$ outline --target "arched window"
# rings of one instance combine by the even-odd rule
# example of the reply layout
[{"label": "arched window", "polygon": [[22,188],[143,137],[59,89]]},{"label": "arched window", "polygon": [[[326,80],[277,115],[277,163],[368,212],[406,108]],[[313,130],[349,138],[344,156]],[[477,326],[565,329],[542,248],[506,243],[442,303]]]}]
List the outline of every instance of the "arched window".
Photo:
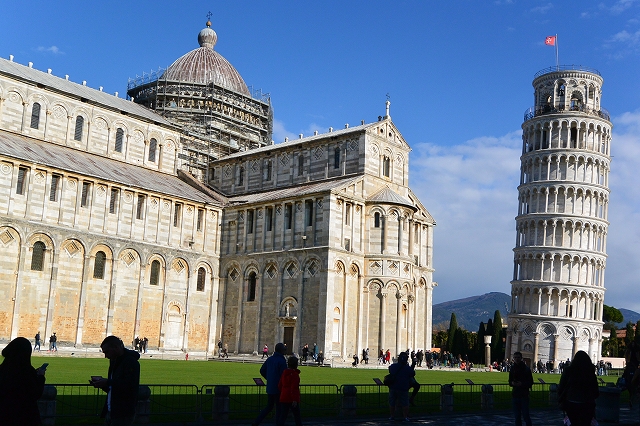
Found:
[{"label": "arched window", "polygon": [[376,228],[380,228],[381,222],[381,216],[379,212],[375,212],[374,217],[374,227]]},{"label": "arched window", "polygon": [[115,151],[121,153],[123,148],[124,131],[122,128],[118,128],[116,132],[115,147]]},{"label": "arched window", "polygon": [[304,156],[301,154],[299,154],[298,157],[298,176],[302,176],[304,173]]},{"label": "arched window", "polygon": [[44,254],[46,247],[43,242],[38,241],[34,243],[32,250],[31,270],[38,271],[43,271],[44,263]]},{"label": "arched window", "polygon": [[160,271],[160,262],[157,260],[153,260],[151,264],[150,277],[150,285],[158,285],[159,283]]},{"label": "arched window", "polygon": [[106,254],[102,251],[98,251],[95,256],[93,278],[98,279],[104,279],[105,268],[106,262]]},{"label": "arched window", "polygon": [[336,169],[340,167],[340,148],[338,147],[336,147],[334,151],[334,169]]},{"label": "arched window", "polygon": [[390,159],[388,156],[384,156],[383,159],[383,173],[384,177],[389,177],[390,175]]},{"label": "arched window", "polygon": [[151,138],[149,142],[149,146],[148,161],[151,162],[155,162],[156,160],[156,156],[157,142],[155,138]]},{"label": "arched window", "polygon": [[197,279],[197,286],[196,290],[199,291],[204,291],[205,287],[206,271],[204,267],[200,267],[198,270]]},{"label": "arched window", "polygon": [[75,129],[74,134],[74,140],[78,141],[82,141],[83,133],[84,122],[84,118],[83,117],[79,115],[76,119]]},{"label": "arched window", "polygon": [[256,295],[256,281],[257,281],[255,272],[251,272],[249,276],[248,282],[248,286],[247,301],[255,301]]},{"label": "arched window", "polygon": [[41,106],[39,103],[34,103],[32,107],[32,113],[31,118],[30,127],[34,129],[38,129],[39,127],[40,116]]}]

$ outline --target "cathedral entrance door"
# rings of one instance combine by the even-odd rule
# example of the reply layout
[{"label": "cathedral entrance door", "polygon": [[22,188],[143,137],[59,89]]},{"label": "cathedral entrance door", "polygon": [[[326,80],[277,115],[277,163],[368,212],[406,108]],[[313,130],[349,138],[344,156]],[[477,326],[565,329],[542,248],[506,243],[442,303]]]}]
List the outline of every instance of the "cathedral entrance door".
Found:
[{"label": "cathedral entrance door", "polygon": [[284,327],[284,331],[283,342],[286,346],[286,354],[289,355],[293,353],[293,337],[294,327]]},{"label": "cathedral entrance door", "polygon": [[180,312],[180,307],[173,305],[175,306],[171,306],[168,316],[167,323],[167,329],[165,333],[165,340],[164,345],[165,349],[181,349],[181,345],[182,335],[181,331],[182,327],[182,316]]}]

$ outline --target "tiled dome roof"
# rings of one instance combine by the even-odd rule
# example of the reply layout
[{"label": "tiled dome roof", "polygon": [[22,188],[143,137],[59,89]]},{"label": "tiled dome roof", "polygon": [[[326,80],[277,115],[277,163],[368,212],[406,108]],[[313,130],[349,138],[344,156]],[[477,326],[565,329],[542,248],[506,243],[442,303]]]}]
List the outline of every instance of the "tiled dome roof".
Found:
[{"label": "tiled dome roof", "polygon": [[198,33],[198,41],[201,47],[191,51],[179,58],[167,69],[162,77],[163,79],[202,84],[206,84],[212,81],[217,85],[225,88],[245,95],[250,97],[250,93],[244,81],[236,69],[221,55],[213,50],[217,40],[217,36],[214,30],[210,28],[212,22],[208,21],[205,28]]},{"label": "tiled dome roof", "polygon": [[398,194],[392,190],[387,186],[378,192],[367,199],[366,202],[369,204],[389,204],[405,206],[417,210],[416,206],[408,200],[402,196]]}]

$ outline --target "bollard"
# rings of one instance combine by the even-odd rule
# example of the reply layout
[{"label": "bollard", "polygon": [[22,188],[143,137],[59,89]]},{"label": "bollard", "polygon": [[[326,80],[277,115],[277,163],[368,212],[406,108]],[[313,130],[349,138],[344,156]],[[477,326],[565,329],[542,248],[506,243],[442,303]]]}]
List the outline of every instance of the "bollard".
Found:
[{"label": "bollard", "polygon": [[149,420],[151,408],[151,400],[150,402],[151,391],[150,387],[146,385],[139,385],[137,398],[136,411],[136,423],[141,424],[145,424],[149,423]]},{"label": "bollard", "polygon": [[214,419],[221,420],[228,420],[229,416],[229,401],[230,387],[225,385],[214,386],[213,413]]},{"label": "bollard", "polygon": [[441,390],[440,407],[441,411],[449,412],[453,412],[453,384],[446,384],[441,386]]},{"label": "bollard", "polygon": [[604,387],[599,387],[599,395],[596,401],[596,418],[601,422],[608,422],[617,423],[619,422],[620,402],[620,396],[621,390],[614,386],[606,386]]},{"label": "bollard", "polygon": [[558,385],[556,384],[550,384],[549,389],[549,406],[554,408],[558,406],[559,402],[558,401]]},{"label": "bollard", "polygon": [[494,405],[493,385],[486,384],[481,387],[482,391],[481,398],[481,406],[482,410],[492,410]]},{"label": "bollard", "polygon": [[56,404],[57,389],[53,386],[49,385],[45,385],[41,398],[37,401],[38,409],[40,414],[41,420],[43,426],[55,426]]},{"label": "bollard", "polygon": [[341,410],[340,415],[344,417],[351,417],[356,415],[357,399],[357,390],[356,386],[350,385],[344,385],[342,388],[342,406]]}]

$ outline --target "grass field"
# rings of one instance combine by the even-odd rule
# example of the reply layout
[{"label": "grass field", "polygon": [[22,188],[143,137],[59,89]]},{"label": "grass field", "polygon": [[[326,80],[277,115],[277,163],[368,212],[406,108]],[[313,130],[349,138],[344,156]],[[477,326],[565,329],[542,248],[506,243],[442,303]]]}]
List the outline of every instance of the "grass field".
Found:
[{"label": "grass field", "polygon": [[[141,359],[141,383],[150,384],[191,384],[199,387],[208,384],[254,384],[252,378],[260,376],[259,372],[260,364],[207,361],[162,360]],[[88,383],[89,377],[93,375],[107,376],[108,360],[95,358],[33,357],[32,362],[36,367],[45,362],[50,363],[46,375],[48,384],[75,384]],[[301,366],[301,384],[334,384],[339,386],[345,384],[372,384],[374,377],[382,379],[387,369],[359,368],[320,368],[313,366]],[[426,384],[443,384],[447,383],[466,384],[466,378],[477,384],[507,384],[509,374],[498,372],[466,372],[454,369],[432,370],[417,369],[416,376],[418,382]],[[534,380],[541,378],[548,383],[558,383],[560,375],[552,374],[534,374]]]}]

